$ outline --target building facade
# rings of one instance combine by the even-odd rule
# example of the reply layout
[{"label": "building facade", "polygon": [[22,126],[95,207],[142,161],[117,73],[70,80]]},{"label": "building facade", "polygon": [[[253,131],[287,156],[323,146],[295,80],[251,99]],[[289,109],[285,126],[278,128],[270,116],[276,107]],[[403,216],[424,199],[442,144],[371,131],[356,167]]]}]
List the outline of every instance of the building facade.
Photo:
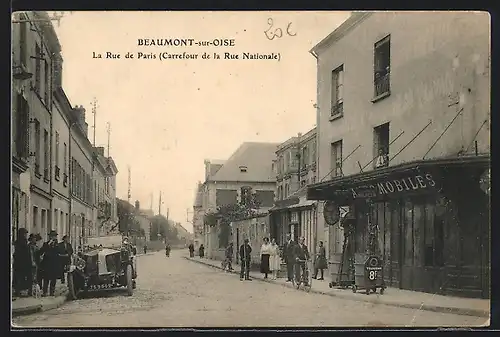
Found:
[{"label": "building facade", "polygon": [[[216,211],[217,207],[239,203],[243,193],[250,191],[260,203],[259,212],[267,212],[273,205],[276,186],[272,166],[272,162],[278,144],[270,143],[260,143],[248,142],[242,144],[231,156],[228,160],[220,164],[216,164],[205,160],[205,167],[206,179],[203,185],[202,201],[204,218],[208,213]],[[219,226],[213,226],[204,219],[204,241],[207,257],[212,258],[222,257],[225,246],[219,238],[221,234]]]},{"label": "building facade", "polygon": [[71,124],[71,113],[72,109],[68,99],[59,83],[54,91],[53,128],[52,140],[53,157],[52,155],[53,177],[53,187],[52,191],[54,196],[52,202],[54,228],[58,233],[61,239],[65,235],[71,235],[70,224],[70,178],[69,173],[70,169],[69,150],[70,139],[69,128]]},{"label": "building facade", "polygon": [[[483,187],[489,173],[490,137],[490,29],[488,15],[483,13],[397,13],[354,13],[348,20],[312,49],[311,53],[317,58],[318,102],[317,128],[318,136],[318,177],[329,175],[328,180],[308,187],[308,199],[326,201],[329,206],[327,211],[320,202],[318,221],[330,223],[330,263],[338,267],[342,252],[350,253],[359,264],[370,254],[380,255],[384,262],[384,278],[389,286],[421,291],[489,298],[489,188]],[[348,211],[344,226],[354,229],[353,243],[346,250],[342,248],[343,234],[339,219],[339,206]],[[369,244],[374,237],[374,246]]]},{"label": "building facade", "polygon": [[316,182],[317,152],[316,127],[304,135],[300,134],[291,138],[278,146],[275,159],[273,164],[276,177],[276,185],[277,193],[274,207],[270,210],[271,228],[271,236],[275,238],[279,245],[283,245],[289,233],[297,243],[299,237],[304,237],[310,250],[314,250],[318,241],[322,239],[321,232],[318,239],[317,217],[316,212],[317,207],[316,202],[306,200],[306,186]]},{"label": "building facade", "polygon": [[203,225],[204,223],[203,198],[203,191],[204,185],[199,181],[196,191],[195,197],[195,201],[193,207],[193,215],[192,219],[194,244],[195,250],[198,250],[199,246],[204,243]]}]

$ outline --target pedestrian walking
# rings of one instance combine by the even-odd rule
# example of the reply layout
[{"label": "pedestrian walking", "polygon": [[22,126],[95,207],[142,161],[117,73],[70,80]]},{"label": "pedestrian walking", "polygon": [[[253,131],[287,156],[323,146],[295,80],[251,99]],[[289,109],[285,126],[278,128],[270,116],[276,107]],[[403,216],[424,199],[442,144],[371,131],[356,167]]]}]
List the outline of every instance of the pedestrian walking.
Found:
[{"label": "pedestrian walking", "polygon": [[233,250],[234,250],[233,246],[233,242],[231,242],[228,246],[225,251],[225,268],[227,271],[231,271],[233,270],[232,265]]},{"label": "pedestrian walking", "polygon": [[191,258],[194,257],[194,251],[195,249],[193,243],[191,243],[188,248],[189,252]]},{"label": "pedestrian walking", "polygon": [[61,272],[60,279],[61,279],[61,283],[64,284],[65,282],[65,274],[69,269],[69,267],[71,264],[73,254],[73,250],[72,245],[71,245],[69,236],[65,235],[64,235],[62,240],[59,244]]},{"label": "pedestrian walking", "polygon": [[277,275],[280,268],[281,262],[281,258],[279,252],[279,248],[274,237],[273,239],[272,237],[271,242],[269,249],[270,256],[269,259],[269,268],[272,274],[272,279],[275,280],[277,279]]},{"label": "pedestrian walking", "polygon": [[40,252],[42,257],[41,263],[42,269],[43,283],[42,288],[43,296],[47,296],[47,290],[50,296],[55,296],[55,289],[57,280],[60,276],[60,267],[61,263],[59,255],[59,249],[57,241],[57,232],[53,230],[49,234],[49,241],[45,242],[42,247]]},{"label": "pedestrian walking", "polygon": [[317,280],[324,280],[324,269],[327,269],[326,250],[323,244],[323,240],[319,242],[318,252],[316,256],[315,264],[314,279],[317,279],[318,271],[319,269],[321,277]]},{"label": "pedestrian walking", "polygon": [[243,244],[242,244],[239,249],[239,253],[241,262],[240,277],[241,282],[243,279],[251,281],[250,277],[249,276],[251,257],[252,248],[249,244],[249,240],[245,239]]},{"label": "pedestrian walking", "polygon": [[13,268],[13,287],[15,296],[21,296],[21,292],[27,291],[29,296],[31,295],[32,281],[32,270],[33,264],[27,238],[28,231],[24,228],[20,228],[17,232],[16,240],[14,245]]},{"label": "pedestrian walking", "polygon": [[269,240],[266,236],[263,241],[264,241],[261,247],[260,253],[261,257],[260,272],[264,274],[264,278],[267,279],[270,272],[270,245]]},{"label": "pedestrian walking", "polygon": [[148,253],[147,252],[147,246],[145,243],[143,249],[144,250],[144,254]]},{"label": "pedestrian walking", "polygon": [[199,248],[199,257],[202,258],[204,257],[204,249],[205,249],[203,244],[201,244]]},{"label": "pedestrian walking", "polygon": [[293,271],[295,263],[295,242],[291,239],[291,235],[287,234],[286,238],[286,242],[284,246],[283,252],[284,258],[287,268],[287,282],[292,282],[294,276],[293,275]]},{"label": "pedestrian walking", "polygon": [[165,248],[166,250],[166,256],[169,257],[170,255],[171,248],[169,244],[167,243]]}]

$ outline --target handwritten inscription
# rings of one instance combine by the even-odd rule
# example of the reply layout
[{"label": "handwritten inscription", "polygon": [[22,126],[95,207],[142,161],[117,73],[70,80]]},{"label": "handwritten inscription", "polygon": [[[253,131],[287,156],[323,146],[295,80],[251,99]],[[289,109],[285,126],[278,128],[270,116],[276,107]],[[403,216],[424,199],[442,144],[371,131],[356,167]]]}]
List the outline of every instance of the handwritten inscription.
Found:
[{"label": "handwritten inscription", "polygon": [[[268,18],[267,22],[269,27],[264,32],[265,35],[268,40],[273,40],[276,38],[282,38],[284,34],[282,28],[278,27],[276,28],[274,25],[274,21],[272,18]],[[286,35],[293,37],[297,35],[296,31],[294,34],[292,27],[292,22],[288,22],[287,26],[285,31]]]}]

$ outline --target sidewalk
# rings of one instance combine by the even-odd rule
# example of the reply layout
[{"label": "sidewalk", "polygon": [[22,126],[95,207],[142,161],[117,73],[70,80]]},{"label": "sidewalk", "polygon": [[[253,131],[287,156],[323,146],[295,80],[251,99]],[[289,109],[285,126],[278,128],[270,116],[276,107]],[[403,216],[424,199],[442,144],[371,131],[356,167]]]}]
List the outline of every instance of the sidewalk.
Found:
[{"label": "sidewalk", "polygon": [[[322,281],[313,280],[311,292],[346,299],[407,308],[437,312],[490,318],[490,300],[453,297],[399,289],[387,287],[383,296],[378,293],[367,295],[363,292],[354,293],[349,289],[344,290],[336,288],[329,289],[329,279]],[[260,273],[251,271],[250,275],[253,279],[257,279],[266,282],[278,284],[291,288],[294,286],[283,278],[275,280],[264,279],[264,275]],[[198,257],[192,258],[184,256],[185,259],[216,268],[221,269],[221,261],[205,259],[201,259]],[[234,265],[235,269],[232,273],[239,274],[239,265]]]},{"label": "sidewalk", "polygon": [[66,300],[67,295],[68,291],[66,284],[62,284],[58,281],[55,292],[55,296],[52,297],[50,296],[38,298],[30,297],[24,297],[18,298],[14,301],[12,301],[12,316],[28,315],[37,312],[44,311],[54,309],[60,307]]}]

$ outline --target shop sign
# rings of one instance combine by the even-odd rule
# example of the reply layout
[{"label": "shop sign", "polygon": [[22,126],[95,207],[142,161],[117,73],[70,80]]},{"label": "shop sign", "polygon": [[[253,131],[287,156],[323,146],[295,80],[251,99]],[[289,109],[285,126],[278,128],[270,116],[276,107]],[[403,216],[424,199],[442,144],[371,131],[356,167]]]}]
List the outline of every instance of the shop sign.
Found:
[{"label": "shop sign", "polygon": [[340,212],[339,207],[335,202],[331,201],[327,201],[324,205],[323,213],[325,221],[328,225],[332,226],[336,224],[339,220],[340,216]]},{"label": "shop sign", "polygon": [[371,185],[351,189],[351,191],[353,198],[368,198],[377,196],[389,195],[404,192],[430,189],[435,187],[436,183],[433,177],[429,172],[425,174],[419,174],[397,179],[388,179]]}]

